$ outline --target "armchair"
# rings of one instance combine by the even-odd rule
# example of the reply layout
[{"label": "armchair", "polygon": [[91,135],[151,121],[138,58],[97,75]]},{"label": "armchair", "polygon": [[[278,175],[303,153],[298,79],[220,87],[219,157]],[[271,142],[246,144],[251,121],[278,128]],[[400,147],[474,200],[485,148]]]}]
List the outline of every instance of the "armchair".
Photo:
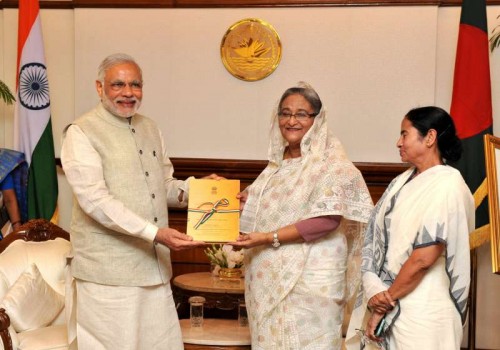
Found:
[{"label": "armchair", "polygon": [[70,250],[69,234],[61,228],[43,219],[34,219],[21,226],[17,231],[10,234],[0,241],[0,336],[1,342],[0,349],[15,350],[68,349],[64,305],[66,256]]}]

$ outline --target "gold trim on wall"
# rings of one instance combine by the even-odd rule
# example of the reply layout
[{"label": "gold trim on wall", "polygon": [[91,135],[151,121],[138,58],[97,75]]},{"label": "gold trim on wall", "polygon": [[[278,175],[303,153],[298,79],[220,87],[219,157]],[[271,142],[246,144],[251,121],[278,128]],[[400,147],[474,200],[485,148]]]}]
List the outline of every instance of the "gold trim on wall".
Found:
[{"label": "gold trim on wall", "polygon": [[[40,8],[47,9],[99,8],[231,8],[272,7],[326,7],[349,6],[455,6],[461,6],[462,0],[40,0]],[[18,8],[18,0],[0,0],[0,9],[7,8]],[[500,0],[489,0],[486,5],[500,5]]]},{"label": "gold trim on wall", "polygon": [[490,242],[492,259],[492,269],[495,274],[500,274],[500,254],[499,250],[500,244],[500,204],[499,200],[500,176],[497,172],[500,166],[500,138],[490,135],[484,135],[484,143],[486,163],[486,175],[488,186],[488,198],[491,238]]}]

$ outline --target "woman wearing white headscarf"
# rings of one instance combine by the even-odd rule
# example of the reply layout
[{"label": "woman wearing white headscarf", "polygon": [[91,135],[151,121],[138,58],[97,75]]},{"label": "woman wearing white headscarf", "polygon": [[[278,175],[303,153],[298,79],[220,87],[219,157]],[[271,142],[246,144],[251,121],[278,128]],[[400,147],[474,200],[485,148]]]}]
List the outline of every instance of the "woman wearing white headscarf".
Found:
[{"label": "woman wearing white headscarf", "polygon": [[245,295],[249,316],[253,350],[290,349],[340,349],[342,336],[341,329],[346,301],[353,295],[359,284],[359,260],[363,228],[372,210],[371,198],[361,174],[348,159],[339,141],[329,133],[324,109],[317,93],[309,86],[302,84],[284,91],[273,117],[268,155],[269,163],[253,184],[240,194],[244,206],[240,221],[242,234],[234,245],[252,249],[246,249],[246,286]]}]

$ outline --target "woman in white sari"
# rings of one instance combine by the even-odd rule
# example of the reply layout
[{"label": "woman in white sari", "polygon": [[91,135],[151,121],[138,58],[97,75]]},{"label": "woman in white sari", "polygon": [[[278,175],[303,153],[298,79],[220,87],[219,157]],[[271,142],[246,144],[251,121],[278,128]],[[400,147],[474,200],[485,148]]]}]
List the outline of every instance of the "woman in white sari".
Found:
[{"label": "woman in white sari", "polygon": [[[459,172],[446,164],[446,160],[455,161],[461,157],[462,148],[449,113],[437,107],[424,107],[411,110],[404,118],[401,125],[401,135],[397,143],[402,161],[412,164],[411,168],[393,180],[378,203],[365,234],[362,265],[364,293],[371,313],[366,328],[366,337],[361,337],[362,349],[367,338],[378,343],[385,349],[419,350],[424,349],[459,349],[462,336],[462,325],[465,321],[470,277],[469,244],[468,235],[474,228],[474,204],[472,195]],[[357,327],[361,328],[361,321],[367,309],[360,298],[350,322],[357,322]],[[348,344],[355,344],[355,338],[348,337]],[[353,348],[360,348],[359,344]]]},{"label": "woman in white sari", "polygon": [[303,350],[340,349],[344,305],[360,284],[360,254],[363,228],[373,208],[370,195],[360,173],[347,158],[340,142],[328,132],[326,114],[317,93],[310,86],[302,85],[285,91],[273,116],[269,152],[269,164],[252,185],[240,194],[244,206],[241,217],[241,231],[245,232],[234,245],[248,248],[245,254],[246,278],[245,296],[249,313],[253,350],[292,349]]}]

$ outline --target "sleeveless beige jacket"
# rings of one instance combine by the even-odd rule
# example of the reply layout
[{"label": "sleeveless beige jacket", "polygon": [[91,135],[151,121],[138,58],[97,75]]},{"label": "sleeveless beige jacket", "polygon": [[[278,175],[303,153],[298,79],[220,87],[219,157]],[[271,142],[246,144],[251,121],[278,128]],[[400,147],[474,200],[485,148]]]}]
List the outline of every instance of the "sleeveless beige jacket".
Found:
[{"label": "sleeveless beige jacket", "polygon": [[[101,158],[105,181],[110,193],[130,210],[159,227],[168,226],[167,197],[163,184],[165,175],[162,170],[163,159],[160,133],[155,123],[148,118],[138,114],[128,119],[116,117],[105,110],[101,103],[97,108],[77,119],[73,124],[79,126]],[[121,233],[108,229],[94,220],[83,211],[75,199],[70,233],[74,256],[71,265],[72,274],[76,278],[101,284],[131,286],[147,286],[167,283],[171,277],[170,251],[167,247],[147,241],[141,238]]]}]

